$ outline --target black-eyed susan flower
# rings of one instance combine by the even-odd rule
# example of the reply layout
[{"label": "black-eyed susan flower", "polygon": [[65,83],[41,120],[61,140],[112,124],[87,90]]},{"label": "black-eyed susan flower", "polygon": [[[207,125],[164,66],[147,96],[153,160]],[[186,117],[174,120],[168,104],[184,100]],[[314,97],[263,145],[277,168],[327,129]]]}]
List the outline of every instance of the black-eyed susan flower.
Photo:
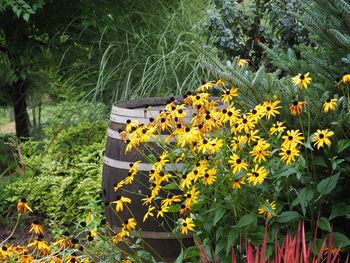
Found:
[{"label": "black-eyed susan flower", "polygon": [[323,106],[323,110],[326,114],[329,111],[334,111],[336,109],[337,105],[337,99],[335,98],[331,99],[327,99],[324,103]]},{"label": "black-eyed susan flower", "polygon": [[299,156],[300,155],[300,151],[294,146],[292,146],[288,148],[281,148],[279,153],[281,160],[285,162],[288,165],[295,161],[295,158]]},{"label": "black-eyed susan flower", "polygon": [[350,83],[350,74],[348,73],[347,73],[343,75],[342,80],[343,83],[346,84]]},{"label": "black-eyed susan flower", "polygon": [[294,101],[293,102],[290,107],[290,111],[292,116],[295,116],[302,113],[303,109],[303,107],[306,103],[307,102],[297,101],[296,100]]},{"label": "black-eyed susan flower", "polygon": [[195,226],[196,225],[191,222],[193,222],[192,218],[188,217],[186,219],[182,219],[181,226],[181,230],[182,234],[188,234],[189,231],[193,231]]},{"label": "black-eyed susan flower", "polygon": [[211,81],[207,82],[198,87],[196,91],[200,93],[203,93],[204,92],[212,89],[215,84],[216,86],[216,82],[214,81]]},{"label": "black-eyed susan flower", "polygon": [[267,177],[268,173],[264,166],[259,167],[257,163],[254,168],[248,173],[247,174],[247,181],[255,186],[256,186],[257,183],[262,184],[266,177]]},{"label": "black-eyed susan flower", "polygon": [[209,185],[213,184],[216,180],[216,170],[214,169],[209,169],[204,175],[202,179],[203,184],[207,186],[208,185]]},{"label": "black-eyed susan flower", "polygon": [[7,245],[3,245],[0,250],[0,259],[5,259],[10,257],[12,253],[11,252],[10,246],[9,248]]},{"label": "black-eyed susan flower", "polygon": [[29,233],[32,233],[38,235],[44,235],[44,230],[42,226],[40,225],[38,221],[34,221],[31,225],[31,227],[29,231]]},{"label": "black-eyed susan flower", "polygon": [[308,76],[310,75],[309,72],[305,74],[300,74],[300,73],[292,78],[294,84],[300,87],[299,88],[301,91],[302,89],[303,88],[307,89],[308,84],[311,82],[312,78]]},{"label": "black-eyed susan flower", "polygon": [[221,101],[224,103],[230,102],[232,99],[238,96],[238,89],[233,87],[233,88],[225,90],[223,90],[223,94],[221,96]]},{"label": "black-eyed susan flower", "polygon": [[178,135],[177,138],[177,142],[178,146],[182,147],[182,148],[186,146],[184,145],[189,145],[193,143],[193,142],[197,142],[200,138],[200,133],[198,127],[194,127],[190,128],[191,127],[186,127],[183,131],[183,132]]},{"label": "black-eyed susan flower", "polygon": [[257,162],[256,161],[259,163],[262,161],[266,161],[266,157],[268,157],[270,153],[267,149],[271,146],[270,145],[266,140],[260,139],[250,152],[250,155],[254,157],[253,162]]},{"label": "black-eyed susan flower", "polygon": [[17,209],[18,213],[24,212],[22,213],[26,214],[27,212],[28,211],[33,212],[31,208],[28,206],[26,198],[22,197],[18,202],[17,205]]},{"label": "black-eyed susan flower", "polygon": [[271,213],[276,210],[276,202],[274,201],[273,200],[270,204],[269,200],[266,200],[266,204],[265,202],[264,206],[258,208],[259,215],[260,214],[265,216],[263,217],[271,218],[273,214]]},{"label": "black-eyed susan flower", "polygon": [[160,171],[165,165],[165,164],[169,162],[168,157],[169,153],[168,151],[164,151],[158,158],[156,163],[153,164],[152,169],[156,171]]},{"label": "black-eyed susan flower", "polygon": [[43,240],[39,237],[32,242],[33,243],[28,244],[27,248],[32,247],[34,248],[34,251],[38,250],[41,255],[46,255],[50,254],[51,250],[49,246],[47,241]]},{"label": "black-eyed susan flower", "polygon": [[241,176],[243,177],[233,179],[232,183],[231,185],[233,189],[241,189],[242,185],[246,184],[245,183],[246,178],[245,176]]},{"label": "black-eyed susan flower", "polygon": [[242,170],[242,169],[247,170],[248,168],[248,164],[241,158],[236,154],[233,154],[230,158],[229,162],[231,166],[231,168],[233,173],[236,173]]},{"label": "black-eyed susan flower", "polygon": [[170,207],[168,206],[163,205],[159,211],[158,209],[157,218],[160,217],[164,217],[164,213],[169,212]]},{"label": "black-eyed susan flower", "polygon": [[167,198],[162,200],[161,203],[162,207],[163,205],[168,206],[172,205],[172,203],[177,203],[181,202],[180,196],[178,195],[169,194]]},{"label": "black-eyed susan flower", "polygon": [[18,262],[21,263],[29,263],[34,262],[34,257],[30,254],[28,252],[24,252],[23,255],[21,255]]},{"label": "black-eyed susan flower", "polygon": [[192,189],[186,192],[185,196],[186,200],[185,198],[185,203],[186,207],[191,208],[192,205],[197,202],[199,194],[199,192],[196,187],[193,187]]},{"label": "black-eyed susan flower", "polygon": [[[192,184],[193,175],[192,177],[190,172],[189,174],[183,174],[180,181],[180,185],[181,189],[190,188]],[[198,175],[198,171],[196,171],[197,173]]]},{"label": "black-eyed susan flower", "polygon": [[124,259],[120,262],[123,263],[132,263],[134,262],[129,259]]},{"label": "black-eyed susan flower", "polygon": [[126,231],[130,231],[135,229],[137,224],[135,219],[134,218],[130,218],[125,220],[124,221],[122,225],[122,226]]},{"label": "black-eyed susan flower", "polygon": [[117,245],[117,244],[125,238],[129,236],[130,234],[129,232],[122,229],[122,230],[112,237],[112,240],[113,244]]},{"label": "black-eyed susan flower", "polygon": [[271,101],[266,101],[263,103],[264,109],[264,113],[268,120],[269,119],[272,117],[274,117],[278,114],[280,114],[280,113],[277,109],[281,108],[281,106],[279,106],[280,102],[279,100],[273,101],[269,100]]},{"label": "black-eyed susan flower", "polygon": [[255,108],[251,110],[250,111],[248,114],[248,119],[252,120],[257,122],[258,121],[264,116],[264,113],[265,111],[263,106],[259,104],[260,105],[255,106]]},{"label": "black-eyed susan flower", "polygon": [[239,59],[237,64],[239,68],[240,67],[243,67],[247,65],[248,64],[248,60],[246,59]]},{"label": "black-eyed susan flower", "polygon": [[334,135],[334,132],[327,129],[323,130],[317,130],[317,131],[313,136],[313,137],[312,141],[317,148],[318,149],[325,146],[325,145],[330,146],[331,144],[331,142],[329,138]]},{"label": "black-eyed susan flower", "polygon": [[250,130],[254,130],[255,126],[256,126],[257,122],[252,119],[250,119],[246,116],[248,115],[244,115],[239,119],[238,123],[239,125],[237,129],[240,131],[244,130],[245,133],[249,133]]},{"label": "black-eyed susan flower", "polygon": [[278,121],[277,122],[273,124],[269,131],[269,134],[272,135],[277,134],[284,131],[286,128],[287,127],[283,126],[284,122]]},{"label": "black-eyed susan flower", "polygon": [[125,203],[129,203],[129,204],[131,203],[131,199],[126,197],[120,196],[122,195],[117,195],[116,199],[117,200],[110,203],[115,203],[116,205],[116,212],[123,211],[123,206]]},{"label": "black-eyed susan flower", "polygon": [[143,222],[144,222],[146,221],[148,217],[152,217],[155,215],[151,212],[156,209],[155,208],[154,206],[149,206],[148,209],[143,218]]},{"label": "black-eyed susan flower", "polygon": [[302,142],[304,139],[304,137],[301,132],[300,132],[298,128],[297,130],[289,130],[287,131],[287,135],[282,136],[283,141],[284,140],[281,146],[283,148],[288,148],[297,146],[298,144],[302,144]]},{"label": "black-eyed susan flower", "polygon": [[215,85],[220,88],[225,86],[226,82],[224,79],[221,79],[217,80],[217,81]]},{"label": "black-eyed susan flower", "polygon": [[183,217],[187,215],[191,210],[190,207],[186,206],[185,204],[181,204],[180,209],[180,213],[179,213],[181,217]]}]

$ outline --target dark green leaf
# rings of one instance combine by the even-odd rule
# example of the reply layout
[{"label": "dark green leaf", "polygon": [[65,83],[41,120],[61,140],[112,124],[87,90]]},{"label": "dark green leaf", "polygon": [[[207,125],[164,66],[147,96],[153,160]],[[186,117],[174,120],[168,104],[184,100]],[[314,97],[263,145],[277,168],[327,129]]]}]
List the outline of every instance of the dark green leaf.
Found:
[{"label": "dark green leaf", "polygon": [[337,232],[333,232],[332,234],[334,243],[334,247],[345,247],[349,245],[350,245],[350,241],[348,237],[341,233]]},{"label": "dark green leaf", "polygon": [[340,173],[338,173],[330,177],[323,179],[317,186],[317,190],[320,194],[325,195],[330,193],[336,186]]},{"label": "dark green leaf", "polygon": [[326,231],[330,232],[331,230],[331,228],[330,223],[328,219],[324,217],[321,217],[319,223],[319,228],[325,231]]},{"label": "dark green leaf", "polygon": [[248,226],[250,224],[251,224],[256,221],[256,217],[252,214],[247,214],[240,218],[240,219],[236,225],[235,227],[240,228],[242,228]]},{"label": "dark green leaf", "polygon": [[304,189],[303,187],[299,193],[298,197],[297,197],[301,206],[303,213],[304,216],[306,213],[306,207],[307,207],[310,200],[312,200],[313,196],[313,192],[312,188],[309,188],[305,187]]},{"label": "dark green leaf", "polygon": [[280,215],[276,216],[276,221],[280,223],[284,223],[293,222],[298,220],[302,217],[301,216],[298,212],[294,211],[284,211],[286,212],[282,212]]},{"label": "dark green leaf", "polygon": [[330,220],[337,217],[348,215],[350,215],[350,205],[343,203],[338,203],[332,206],[331,214],[329,218]]},{"label": "dark green leaf", "polygon": [[215,226],[218,221],[223,217],[226,211],[224,208],[220,208],[216,210],[213,223],[214,225]]},{"label": "dark green leaf", "polygon": [[231,252],[232,246],[236,239],[238,238],[239,234],[239,230],[236,228],[232,228],[229,233],[228,236],[227,244],[226,249],[226,255],[227,255]]}]

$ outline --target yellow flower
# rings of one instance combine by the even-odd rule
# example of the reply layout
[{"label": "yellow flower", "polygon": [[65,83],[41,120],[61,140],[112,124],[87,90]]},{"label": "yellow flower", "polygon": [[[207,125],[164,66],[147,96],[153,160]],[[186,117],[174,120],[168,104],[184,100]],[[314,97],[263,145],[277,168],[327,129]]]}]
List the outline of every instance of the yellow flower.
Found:
[{"label": "yellow flower", "polygon": [[300,90],[302,90],[302,88],[308,89],[307,88],[308,84],[312,81],[311,77],[309,77],[309,72],[305,74],[299,74],[296,76],[292,78],[294,84],[299,86]]},{"label": "yellow flower", "polygon": [[287,128],[284,125],[283,127],[284,122],[277,121],[277,122],[273,124],[269,131],[269,134],[272,135],[282,132]]},{"label": "yellow flower", "polygon": [[271,209],[272,211],[276,210],[276,202],[274,201],[270,203],[269,200],[266,200],[266,204],[265,207],[262,207],[258,208],[259,214],[261,214],[268,217],[269,218],[273,217],[272,216],[272,214]]},{"label": "yellow flower", "polygon": [[314,135],[312,142],[314,142],[314,146],[317,146],[317,150],[318,149],[325,146],[326,145],[330,146],[331,144],[331,142],[329,138],[334,135],[334,132],[327,129],[325,130],[317,130],[317,131]]},{"label": "yellow flower", "polygon": [[182,219],[181,226],[181,230],[182,234],[188,234],[189,231],[193,231],[195,226],[192,222],[192,218],[188,217],[186,219]]},{"label": "yellow flower", "polygon": [[155,208],[154,206],[149,206],[148,209],[143,218],[143,222],[144,222],[146,221],[148,217],[152,217],[155,215],[151,212],[156,209]]},{"label": "yellow flower", "polygon": [[257,122],[252,119],[250,119],[245,115],[243,115],[242,118],[240,118],[238,122],[239,126],[237,127],[238,131],[240,131],[244,130],[245,133],[249,133],[250,130],[254,130],[255,126],[256,126]]},{"label": "yellow flower", "polygon": [[196,91],[199,92],[204,92],[208,90],[212,89],[212,87],[216,84],[215,81],[210,81],[208,82],[203,84],[199,87],[198,87]]},{"label": "yellow flower", "polygon": [[337,105],[337,99],[335,98],[331,99],[327,99],[324,103],[323,106],[323,110],[326,114],[329,111],[334,111],[336,109]]},{"label": "yellow flower", "polygon": [[190,208],[192,205],[193,204],[197,202],[199,194],[199,190],[198,192],[197,188],[193,187],[192,189],[185,194],[186,199],[185,202],[186,207]]},{"label": "yellow flower", "polygon": [[116,245],[126,237],[130,235],[130,233],[129,232],[124,230],[123,228],[121,231],[112,237],[112,242]]},{"label": "yellow flower", "polygon": [[291,146],[290,148],[283,148],[279,149],[282,151],[278,154],[281,156],[281,160],[285,162],[288,165],[293,162],[294,162],[296,157],[299,156],[300,152],[295,146]]},{"label": "yellow flower", "polygon": [[165,206],[163,205],[159,211],[158,209],[157,218],[160,217],[158,216],[164,217],[164,213],[168,212],[170,208],[169,206]]},{"label": "yellow flower", "polygon": [[223,90],[223,94],[221,96],[221,101],[224,103],[226,103],[232,100],[233,98],[238,96],[238,89],[236,88],[232,88],[228,90]]},{"label": "yellow flower", "polygon": [[213,184],[216,180],[216,170],[214,169],[209,169],[204,175],[203,179],[202,180],[204,185],[209,185]]},{"label": "yellow flower", "polygon": [[239,59],[238,63],[236,64],[240,67],[243,67],[248,64],[248,60],[246,59]]},{"label": "yellow flower", "polygon": [[259,164],[262,161],[266,161],[266,157],[269,156],[269,152],[268,149],[270,146],[270,144],[264,140],[262,139],[260,140],[259,140],[257,144],[253,147],[252,151],[250,151],[250,154],[255,157],[254,158],[253,160],[255,163],[257,160]]},{"label": "yellow flower", "polygon": [[134,262],[129,259],[124,259],[120,262],[123,263],[132,263]]},{"label": "yellow flower", "polygon": [[130,231],[134,229],[135,229],[137,224],[135,219],[133,218],[128,218],[130,219],[126,219],[122,225],[123,227],[126,231]]},{"label": "yellow flower", "polygon": [[33,212],[31,208],[28,206],[26,198],[22,197],[24,198],[21,198],[17,204],[17,207],[18,213],[24,212],[22,213],[26,214],[27,212],[28,209],[31,212]]},{"label": "yellow flower", "polygon": [[269,119],[276,116],[276,114],[280,114],[280,112],[276,110],[282,107],[278,105],[281,102],[278,100],[274,101],[265,101],[263,104],[265,112],[265,116]]},{"label": "yellow flower", "polygon": [[250,173],[247,174],[247,181],[255,186],[256,186],[257,183],[262,184],[264,180],[267,176],[268,175],[268,171],[263,167],[264,166],[260,167],[256,164],[254,168],[252,169]]},{"label": "yellow flower", "polygon": [[29,231],[29,233],[33,233],[37,235],[41,235],[39,234],[43,235],[44,233],[43,227],[40,225],[38,221],[34,221],[31,225],[31,227]]},{"label": "yellow flower", "polygon": [[231,166],[233,173],[236,173],[242,170],[242,169],[247,170],[248,166],[248,164],[243,161],[238,155],[235,154],[231,156],[230,157],[229,164],[230,162]]},{"label": "yellow flower", "polygon": [[304,140],[304,137],[303,137],[301,132],[297,129],[298,130],[289,130],[287,131],[287,135],[282,136],[283,141],[284,140],[281,146],[283,148],[288,148],[296,146],[298,144],[302,144],[302,140]]},{"label": "yellow flower", "polygon": [[244,176],[238,179],[234,179],[232,182],[232,185],[231,185],[233,189],[241,189],[241,186],[245,184],[246,177]]},{"label": "yellow flower", "polygon": [[37,250],[38,250],[41,255],[46,255],[50,253],[51,251],[50,247],[48,245],[47,241],[43,240],[40,238],[36,238],[32,243],[28,244],[28,248],[33,246],[34,247],[34,251]]},{"label": "yellow flower", "polygon": [[290,111],[292,116],[295,116],[302,113],[303,107],[306,103],[307,102],[294,101],[290,107]]},{"label": "yellow flower", "polygon": [[174,203],[178,203],[181,202],[180,196],[178,195],[169,194],[167,198],[162,200],[161,203],[162,207],[164,204],[164,206],[168,206],[172,205],[173,201]]},{"label": "yellow flower", "polygon": [[345,84],[350,83],[350,74],[346,73],[348,74],[344,74],[342,78],[342,82]]},{"label": "yellow flower", "polygon": [[116,205],[116,212],[121,211],[123,211],[123,204],[125,203],[129,203],[129,204],[131,203],[131,199],[129,198],[118,195],[116,198],[117,200],[110,203],[115,203]]}]

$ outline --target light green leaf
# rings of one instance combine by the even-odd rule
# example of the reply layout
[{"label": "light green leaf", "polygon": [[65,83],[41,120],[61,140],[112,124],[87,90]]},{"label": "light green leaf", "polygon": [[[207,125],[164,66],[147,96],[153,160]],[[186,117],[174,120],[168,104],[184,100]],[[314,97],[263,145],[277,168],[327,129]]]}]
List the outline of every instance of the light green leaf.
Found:
[{"label": "light green leaf", "polygon": [[338,153],[339,153],[345,150],[350,147],[350,140],[344,139],[342,140],[338,140],[337,143],[337,147]]},{"label": "light green leaf", "polygon": [[240,228],[246,227],[247,226],[251,224],[256,221],[256,217],[252,214],[247,214],[240,218],[240,219],[236,225],[235,227]]},{"label": "light green leaf", "polygon": [[317,186],[317,191],[322,195],[326,195],[330,193],[336,186],[340,173],[338,173],[334,175],[324,179],[320,181],[320,182]]},{"label": "light green leaf", "polygon": [[294,211],[284,211],[286,212],[282,212],[280,215],[276,216],[276,221],[280,223],[286,223],[293,222],[298,220],[302,217],[298,212]]},{"label": "light green leaf", "polygon": [[30,14],[29,13],[25,13],[23,16],[23,18],[27,23],[29,20]]}]

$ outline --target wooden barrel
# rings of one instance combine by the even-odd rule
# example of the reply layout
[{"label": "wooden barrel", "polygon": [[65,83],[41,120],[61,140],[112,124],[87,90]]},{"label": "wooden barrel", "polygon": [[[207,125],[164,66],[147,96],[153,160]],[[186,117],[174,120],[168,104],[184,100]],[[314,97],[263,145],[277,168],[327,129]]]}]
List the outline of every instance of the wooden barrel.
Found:
[{"label": "wooden barrel", "polygon": [[[147,148],[141,146],[141,151],[133,150],[125,154],[127,143],[120,136],[120,131],[124,130],[127,122],[137,120],[141,123],[146,124],[150,122],[150,118],[154,118],[159,114],[159,110],[164,109],[167,99],[165,98],[150,98],[146,99],[132,100],[117,103],[113,105],[110,117],[103,168],[102,195],[104,202],[107,221],[111,227],[118,231],[122,225],[123,221],[134,216],[141,230],[140,235],[144,241],[143,248],[157,258],[167,261],[173,260],[180,254],[182,246],[189,246],[193,245],[193,239],[189,236],[175,235],[170,232],[173,225],[171,222],[167,222],[151,217],[143,223],[143,216],[147,211],[147,207],[142,205],[141,199],[146,197],[150,192],[148,179],[145,175],[152,169],[152,165],[145,163],[145,156],[151,153],[157,156],[162,152],[154,141],[150,141]],[[130,168],[133,163],[138,160],[142,160],[139,166],[137,175],[133,183],[114,191],[114,186],[127,177]],[[129,210],[124,207],[123,211],[116,213],[115,206],[111,202],[116,201],[118,196],[129,197],[132,201],[128,206]],[[177,168],[170,165],[166,166],[166,170],[170,171],[182,168],[180,163]],[[158,135],[157,141],[164,139],[167,135]],[[145,110],[149,105],[151,110]]]}]

